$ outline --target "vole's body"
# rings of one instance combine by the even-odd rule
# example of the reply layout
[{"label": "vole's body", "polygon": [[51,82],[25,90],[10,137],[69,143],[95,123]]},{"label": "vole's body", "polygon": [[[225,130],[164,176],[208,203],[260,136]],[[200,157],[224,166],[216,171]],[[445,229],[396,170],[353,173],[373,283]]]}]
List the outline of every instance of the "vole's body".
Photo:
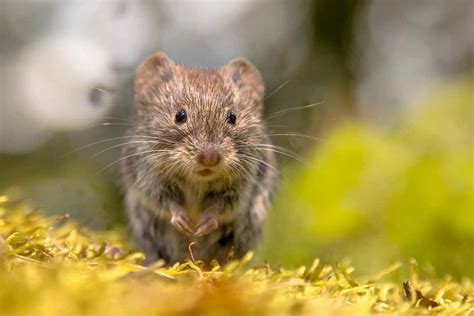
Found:
[{"label": "vole's body", "polygon": [[187,67],[175,64],[165,54],[157,53],[142,64],[137,71],[135,85],[136,118],[130,131],[128,143],[124,148],[121,168],[126,199],[126,206],[134,236],[150,260],[163,259],[169,264],[189,258],[188,246],[193,241],[197,242],[193,247],[194,258],[209,262],[213,258],[224,264],[230,250],[239,258],[256,246],[277,180],[276,161],[261,120],[264,87],[260,74],[249,62],[240,58],[216,70]]}]

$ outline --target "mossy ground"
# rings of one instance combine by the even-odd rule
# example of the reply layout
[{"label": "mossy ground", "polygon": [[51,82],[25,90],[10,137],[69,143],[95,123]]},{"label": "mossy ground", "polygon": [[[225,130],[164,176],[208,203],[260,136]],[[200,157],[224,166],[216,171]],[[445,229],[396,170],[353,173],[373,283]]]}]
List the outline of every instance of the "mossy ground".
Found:
[{"label": "mossy ground", "polygon": [[250,263],[251,254],[239,261],[233,261],[223,268],[215,262],[210,269],[204,269],[202,262],[191,261],[165,268],[160,261],[149,267],[141,265],[143,257],[141,253],[129,250],[122,233],[115,231],[106,233],[94,232],[73,223],[67,216],[57,217],[45,217],[39,212],[21,204],[8,202],[8,197],[0,195],[0,315],[216,315],[363,315],[375,313],[400,314],[445,314],[466,315],[474,313],[474,287],[471,281],[456,282],[450,279],[438,280],[426,280],[417,275],[415,262],[405,284],[385,281],[386,277],[401,265],[396,263],[378,274],[363,278],[355,278],[351,276],[353,268],[343,264],[325,265],[316,260],[312,266],[293,269]]}]

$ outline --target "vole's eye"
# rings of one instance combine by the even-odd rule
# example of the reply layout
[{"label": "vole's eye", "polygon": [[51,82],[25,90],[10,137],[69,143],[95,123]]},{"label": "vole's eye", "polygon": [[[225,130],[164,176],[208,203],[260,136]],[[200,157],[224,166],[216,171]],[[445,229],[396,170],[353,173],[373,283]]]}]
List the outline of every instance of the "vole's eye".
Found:
[{"label": "vole's eye", "polygon": [[178,123],[183,123],[187,121],[187,114],[186,110],[182,109],[178,111],[177,112],[175,116],[175,122]]},{"label": "vole's eye", "polygon": [[236,120],[237,118],[235,114],[236,113],[231,112],[228,112],[226,116],[226,121],[230,124],[234,125],[236,124]]}]

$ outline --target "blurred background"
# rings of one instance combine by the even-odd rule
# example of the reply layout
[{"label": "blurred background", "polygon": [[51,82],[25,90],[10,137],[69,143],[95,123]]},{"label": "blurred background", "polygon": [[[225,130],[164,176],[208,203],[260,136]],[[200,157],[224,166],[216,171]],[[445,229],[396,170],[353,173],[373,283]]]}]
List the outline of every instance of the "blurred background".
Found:
[{"label": "blurred background", "polygon": [[158,50],[163,50],[175,61],[193,66],[219,67],[235,57],[246,56],[261,70],[267,86],[265,116],[275,143],[294,152],[298,159],[279,156],[283,182],[280,192],[269,215],[263,242],[257,252],[257,260],[289,266],[310,264],[316,256],[329,263],[350,259],[361,274],[374,272],[394,262],[415,258],[424,270],[435,275],[474,276],[474,197],[473,100],[474,0],[315,0],[311,1],[251,0],[214,1],[130,0],[66,0],[60,1],[0,0],[0,193],[25,200],[51,214],[69,213],[76,220],[97,230],[127,226],[121,201],[117,165],[123,136],[133,111],[132,85],[135,68],[145,57]]}]

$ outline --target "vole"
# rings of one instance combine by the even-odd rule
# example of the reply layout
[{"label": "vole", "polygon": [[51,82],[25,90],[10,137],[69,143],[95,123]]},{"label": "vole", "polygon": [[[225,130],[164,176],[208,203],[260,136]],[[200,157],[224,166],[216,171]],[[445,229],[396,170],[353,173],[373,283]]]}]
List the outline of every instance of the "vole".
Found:
[{"label": "vole", "polygon": [[279,179],[274,152],[262,120],[264,84],[261,74],[250,62],[242,58],[236,59],[217,69],[194,68],[174,63],[164,52],[158,52],[147,59],[137,68],[135,80],[135,114],[122,155],[121,168],[126,208],[134,238],[145,253],[149,262],[161,258],[168,264],[186,261],[191,257],[188,247],[191,242],[196,242],[192,249],[194,258],[206,262],[216,259],[220,264],[225,264],[231,250],[236,258],[240,258],[256,246],[262,232],[262,227]]}]

